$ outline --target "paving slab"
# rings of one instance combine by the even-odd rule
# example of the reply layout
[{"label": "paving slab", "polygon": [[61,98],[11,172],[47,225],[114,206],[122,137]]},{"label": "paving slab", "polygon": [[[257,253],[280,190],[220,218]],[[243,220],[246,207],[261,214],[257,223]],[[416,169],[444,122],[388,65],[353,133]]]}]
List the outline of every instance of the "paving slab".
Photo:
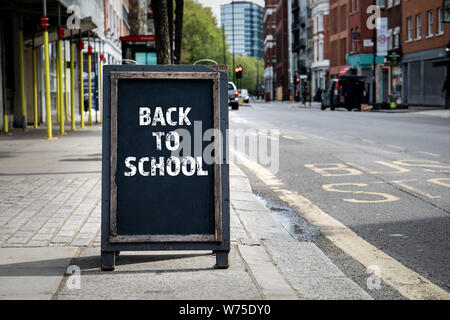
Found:
[{"label": "paving slab", "polygon": [[65,272],[72,258],[75,254],[77,248],[60,248],[0,248],[0,299],[50,299],[56,291]]}]

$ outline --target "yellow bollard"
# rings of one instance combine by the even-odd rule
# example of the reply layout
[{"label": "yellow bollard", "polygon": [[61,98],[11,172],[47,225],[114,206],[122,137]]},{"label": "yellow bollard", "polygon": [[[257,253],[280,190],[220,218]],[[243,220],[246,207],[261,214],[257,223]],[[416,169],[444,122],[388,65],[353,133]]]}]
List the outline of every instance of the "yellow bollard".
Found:
[{"label": "yellow bollard", "polygon": [[71,42],[70,49],[70,84],[71,96],[70,94],[71,100],[71,129],[72,131],[76,131],[75,124],[75,95],[74,97],[75,89],[74,68],[74,50],[75,44]]},{"label": "yellow bollard", "polygon": [[47,135],[46,139],[49,140],[56,140],[57,138],[52,137],[52,125],[51,110],[50,87],[50,69],[49,54],[48,31],[45,29],[43,37],[44,37],[44,45],[45,67],[45,87],[46,91],[45,95],[46,101],[46,113],[47,131]]},{"label": "yellow bollard", "polygon": [[88,57],[88,100],[88,125],[92,125],[92,93],[91,74],[91,55],[89,52]]},{"label": "yellow bollard", "polygon": [[80,109],[81,117],[80,128],[83,129],[85,128],[84,121],[84,92],[83,69],[83,49],[81,44],[79,53],[80,55],[80,61],[79,65],[80,71],[80,89],[79,87],[80,95]]},{"label": "yellow bollard", "polygon": [[4,116],[4,134],[8,134],[9,133],[8,130],[8,118],[6,114]]},{"label": "yellow bollard", "polygon": [[32,55],[33,53],[33,88],[34,108],[34,128],[38,128],[38,104],[37,85],[37,81],[36,62],[36,50],[33,44]]},{"label": "yellow bollard", "polygon": [[23,120],[23,127],[25,130],[27,125],[26,114],[25,93],[24,76],[24,72],[23,51],[23,31],[19,29],[19,54],[20,74],[20,83],[21,103],[21,108]]},{"label": "yellow bollard", "polygon": [[59,58],[57,55],[56,60],[56,107],[57,119],[57,123],[61,123],[60,118],[61,120],[60,111],[60,101],[61,103],[60,95],[60,91],[59,84],[60,86],[59,75],[60,70],[59,65]]},{"label": "yellow bollard", "polygon": [[63,67],[62,46],[62,40],[58,40],[58,48],[59,76],[59,87],[60,95],[59,93],[60,104],[59,102],[60,108],[60,130],[59,134],[62,135],[68,135],[64,131],[65,118],[64,113],[64,103],[63,82]]}]

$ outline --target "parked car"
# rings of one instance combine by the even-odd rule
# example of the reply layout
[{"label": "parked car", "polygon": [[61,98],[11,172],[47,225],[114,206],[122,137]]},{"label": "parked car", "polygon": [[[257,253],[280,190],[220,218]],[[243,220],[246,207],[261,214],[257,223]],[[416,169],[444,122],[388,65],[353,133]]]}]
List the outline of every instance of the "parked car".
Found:
[{"label": "parked car", "polygon": [[321,110],[324,110],[329,107],[332,111],[336,108],[346,108],[349,112],[353,109],[361,110],[361,105],[366,101],[366,87],[364,81],[365,77],[359,76],[354,76],[343,76],[333,79],[328,82],[327,89],[322,94]]},{"label": "parked car", "polygon": [[248,92],[248,90],[246,89],[240,89],[242,90],[238,90],[240,91],[239,96],[240,101],[238,102],[242,102],[241,101],[245,103],[249,103],[250,102],[250,98]]},{"label": "parked car", "polygon": [[239,108],[239,93],[236,86],[233,82],[228,82],[228,106],[229,104],[232,108],[232,110],[238,110]]}]

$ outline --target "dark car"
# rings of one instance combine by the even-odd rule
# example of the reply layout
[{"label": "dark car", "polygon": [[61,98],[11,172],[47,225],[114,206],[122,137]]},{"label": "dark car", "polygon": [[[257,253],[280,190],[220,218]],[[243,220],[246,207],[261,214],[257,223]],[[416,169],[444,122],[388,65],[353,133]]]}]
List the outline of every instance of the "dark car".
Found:
[{"label": "dark car", "polygon": [[232,110],[238,110],[239,108],[239,93],[234,83],[232,82],[228,82],[228,103],[232,108]]},{"label": "dark car", "polygon": [[364,81],[365,77],[359,76],[342,76],[338,78],[332,79],[328,82],[327,89],[322,94],[322,99],[321,110],[328,108],[335,111],[335,108],[346,108],[349,112],[353,109],[361,110],[361,105],[365,102],[366,96],[366,87]]}]

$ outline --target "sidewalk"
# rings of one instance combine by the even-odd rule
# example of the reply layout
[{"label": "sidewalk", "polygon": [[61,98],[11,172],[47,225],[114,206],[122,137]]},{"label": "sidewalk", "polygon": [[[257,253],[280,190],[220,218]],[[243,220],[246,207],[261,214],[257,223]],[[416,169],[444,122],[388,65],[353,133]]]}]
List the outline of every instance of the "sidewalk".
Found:
[{"label": "sidewalk", "polygon": [[[292,238],[266,207],[253,195],[247,178],[237,166],[231,163],[231,239],[230,268],[223,270],[214,269],[215,257],[209,252],[184,251],[166,252],[122,252],[117,259],[115,272],[102,272],[99,268],[100,244],[99,240],[100,218],[101,154],[101,125],[96,125],[53,141],[44,141],[45,129],[31,129],[26,133],[15,129],[12,136],[0,136],[0,299],[236,299],[372,299],[369,295],[340,271],[313,243],[298,241]],[[64,275],[70,264],[80,267],[81,275],[78,289],[76,277]]]}]

